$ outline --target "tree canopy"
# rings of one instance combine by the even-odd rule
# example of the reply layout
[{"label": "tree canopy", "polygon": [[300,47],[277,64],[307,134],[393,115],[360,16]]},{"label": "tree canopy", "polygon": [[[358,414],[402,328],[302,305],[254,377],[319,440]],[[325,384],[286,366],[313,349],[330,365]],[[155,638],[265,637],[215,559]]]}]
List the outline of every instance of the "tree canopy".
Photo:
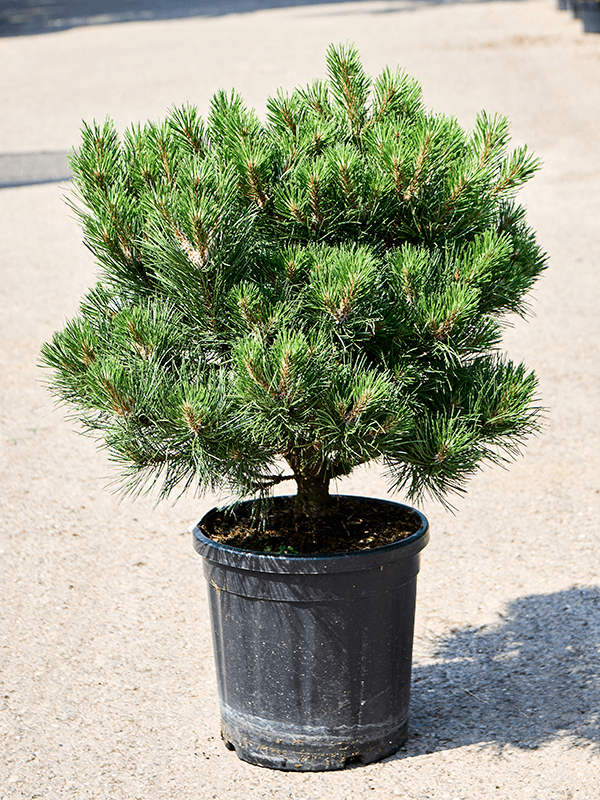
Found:
[{"label": "tree canopy", "polygon": [[372,82],[353,46],[331,46],[327,53],[328,78],[288,93],[279,91],[269,100],[264,123],[235,93],[217,92],[205,121],[191,105],[172,110],[163,122],[132,126],[120,139],[111,120],[84,126],[81,146],[71,159],[77,195],[72,202],[101,271],[100,281],[82,301],[80,313],[42,349],[43,364],[52,368],[51,387],[120,465],[126,492],[158,484],[160,497],[175,491],[226,488],[240,497],[267,490],[284,479],[296,479],[301,513],[322,514],[332,480],[373,459],[385,464],[393,489],[404,488],[412,499],[428,493],[442,500],[459,490],[483,462],[509,459],[539,423],[535,375],[499,354],[502,326],[507,314],[527,312],[524,297],[545,266],[545,257],[513,196],[539,165],[524,147],[509,152],[508,120],[481,112],[472,132],[465,132],[454,118],[425,111],[419,83],[399,70],[386,69]]}]

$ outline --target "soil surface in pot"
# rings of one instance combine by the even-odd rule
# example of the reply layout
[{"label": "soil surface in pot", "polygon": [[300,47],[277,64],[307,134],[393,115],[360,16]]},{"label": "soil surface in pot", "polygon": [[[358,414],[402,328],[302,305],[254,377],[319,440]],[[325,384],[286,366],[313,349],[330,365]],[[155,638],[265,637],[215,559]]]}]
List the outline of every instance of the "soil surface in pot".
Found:
[{"label": "soil surface in pot", "polygon": [[218,511],[204,531],[207,536],[216,542],[244,549],[281,554],[328,554],[369,549],[397,542],[417,532],[421,526],[421,519],[408,508],[363,499],[341,498],[332,498],[330,511],[317,521],[304,517],[294,517],[294,497],[276,497],[268,502],[267,512],[262,522],[254,515],[252,504],[242,505],[230,512]]}]

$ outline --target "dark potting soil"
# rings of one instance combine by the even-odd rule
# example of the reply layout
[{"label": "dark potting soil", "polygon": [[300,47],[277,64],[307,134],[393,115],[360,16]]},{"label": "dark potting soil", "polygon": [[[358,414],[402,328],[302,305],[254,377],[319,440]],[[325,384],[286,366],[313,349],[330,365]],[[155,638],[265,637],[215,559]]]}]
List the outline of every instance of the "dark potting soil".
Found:
[{"label": "dark potting soil", "polygon": [[329,512],[316,522],[306,517],[294,517],[294,497],[275,497],[268,501],[265,518],[262,522],[254,517],[251,505],[242,505],[230,512],[219,511],[212,517],[210,526],[205,529],[206,536],[217,542],[244,549],[281,554],[327,554],[370,549],[399,541],[418,531],[421,526],[421,520],[409,509],[369,500],[346,498],[332,498]]}]

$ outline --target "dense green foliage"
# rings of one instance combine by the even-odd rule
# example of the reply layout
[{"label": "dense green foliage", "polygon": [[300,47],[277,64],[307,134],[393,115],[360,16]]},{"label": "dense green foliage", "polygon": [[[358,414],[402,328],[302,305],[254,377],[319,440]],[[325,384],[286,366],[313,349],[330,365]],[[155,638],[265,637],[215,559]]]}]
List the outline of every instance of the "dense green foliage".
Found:
[{"label": "dense green foliage", "polygon": [[544,267],[544,257],[512,196],[538,167],[525,148],[507,154],[508,121],[481,113],[472,133],[465,133],[454,119],[424,111],[419,84],[403,73],[386,70],[371,83],[353,47],[331,47],[327,56],[329,79],[269,100],[266,124],[245,107],[238,94],[216,93],[206,122],[192,106],[174,110],[163,123],[132,127],[120,142],[112,122],[84,127],[81,149],[71,158],[78,195],[74,204],[85,231],[85,241],[102,267],[101,281],[82,302],[80,314],[43,349],[43,362],[53,368],[51,386],[123,467],[125,489],[134,491],[157,480],[164,496],[174,490],[227,487],[239,496],[265,490],[290,476],[298,483],[300,511],[322,513],[330,481],[375,458],[385,463],[394,488],[405,487],[412,498],[428,492],[440,498],[459,490],[484,460],[498,461],[514,454],[525,437],[536,429],[535,376],[497,354],[503,317],[509,312],[524,313],[523,297]]}]

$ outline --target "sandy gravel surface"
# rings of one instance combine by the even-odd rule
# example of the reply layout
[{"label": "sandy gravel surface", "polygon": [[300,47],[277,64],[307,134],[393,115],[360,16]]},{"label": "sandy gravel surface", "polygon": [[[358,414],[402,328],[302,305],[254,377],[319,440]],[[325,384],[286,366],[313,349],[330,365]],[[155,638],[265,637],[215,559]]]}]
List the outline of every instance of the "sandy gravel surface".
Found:
[{"label": "sandy gravel surface", "polygon": [[[535,317],[506,331],[506,349],[538,371],[548,427],[510,471],[490,470],[479,475],[453,517],[436,506],[424,507],[433,528],[419,580],[411,732],[407,747],[382,763],[336,773],[284,774],[246,765],[221,746],[207,607],[200,562],[186,530],[215,500],[190,498],[154,509],[151,500],[120,503],[105,489],[111,468],[92,442],[76,435],[45,393],[35,361],[41,344],[77,308],[77,300],[93,280],[94,266],[55,183],[0,190],[0,542],[1,568],[0,799],[157,800],[260,798],[405,798],[409,800],[593,800],[600,796],[600,335],[600,36],[582,35],[579,24],[544,1],[501,2],[428,5],[398,2],[355,2],[302,6],[212,17],[77,28],[54,34],[0,40],[0,153],[63,151],[77,143],[80,120],[112,114],[120,128],[132,120],[160,117],[171,104],[192,100],[204,111],[214,89],[235,86],[261,111],[268,93],[324,74],[324,51],[329,41],[355,40],[371,73],[399,62],[423,82],[426,104],[471,125],[479,108],[510,115],[515,145],[528,142],[545,161],[545,168],[521,195],[551,263],[532,299]],[[340,488],[384,497],[386,486],[376,471],[364,471]]]}]

